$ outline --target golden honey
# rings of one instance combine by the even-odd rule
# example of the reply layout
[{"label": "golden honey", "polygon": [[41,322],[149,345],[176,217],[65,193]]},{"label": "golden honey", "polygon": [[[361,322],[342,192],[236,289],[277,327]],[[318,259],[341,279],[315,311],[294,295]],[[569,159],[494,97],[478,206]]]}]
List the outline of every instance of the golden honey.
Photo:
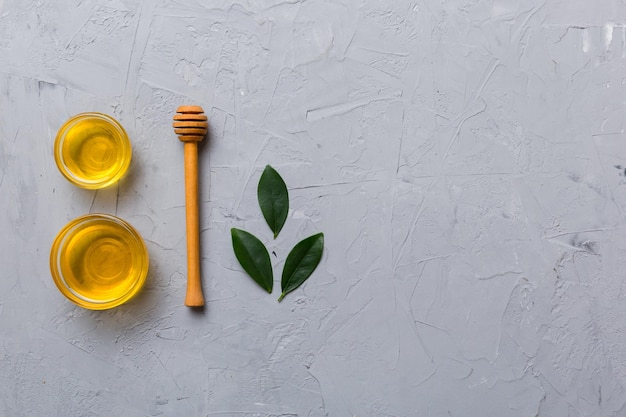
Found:
[{"label": "golden honey", "polygon": [[132,151],[129,139],[123,127],[114,119],[107,115],[99,113],[81,113],[68,120],[60,129],[55,140],[54,154],[57,165],[62,174],[70,181],[80,187],[90,189],[99,189],[110,185],[119,180],[126,172],[131,160]]},{"label": "golden honey", "polygon": [[116,217],[104,214],[92,214],[73,220],[63,228],[53,243],[50,260],[52,276],[56,285],[65,296],[79,306],[90,309],[99,310],[115,307],[125,302],[137,294],[145,282],[149,263],[147,250],[141,237],[134,228],[124,221]]}]

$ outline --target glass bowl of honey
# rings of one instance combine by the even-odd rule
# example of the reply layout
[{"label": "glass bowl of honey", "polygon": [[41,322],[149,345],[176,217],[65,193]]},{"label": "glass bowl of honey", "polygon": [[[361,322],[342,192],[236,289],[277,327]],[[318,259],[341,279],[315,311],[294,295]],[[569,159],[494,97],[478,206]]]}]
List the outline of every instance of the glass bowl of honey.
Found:
[{"label": "glass bowl of honey", "polygon": [[118,306],[134,297],[141,289],[147,277],[149,262],[148,252],[141,236],[132,226],[123,220],[109,214],[89,214],[70,221],[59,233],[53,243],[50,255],[50,266],[53,279],[60,292],[71,301],[84,308],[94,310],[103,310]]},{"label": "glass bowl of honey", "polygon": [[55,140],[54,149],[54,155],[57,166],[63,175],[71,182],[80,187],[88,189],[99,189],[111,185],[124,176],[130,164],[132,153],[131,145],[127,133],[118,121],[110,116],[100,113],[81,113],[69,119],[59,130]]}]

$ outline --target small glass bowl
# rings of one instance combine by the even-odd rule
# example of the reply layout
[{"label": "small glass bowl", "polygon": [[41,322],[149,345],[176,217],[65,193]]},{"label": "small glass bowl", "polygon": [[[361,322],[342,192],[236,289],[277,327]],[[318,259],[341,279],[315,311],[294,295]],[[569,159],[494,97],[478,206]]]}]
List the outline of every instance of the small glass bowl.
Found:
[{"label": "small glass bowl", "polygon": [[143,239],[132,226],[117,217],[105,214],[90,214],[72,220],[59,232],[52,245],[50,256],[50,266],[53,279],[60,292],[71,301],[84,308],[94,310],[103,310],[118,306],[129,300],[139,292],[146,280],[149,264],[148,253]]},{"label": "small glass bowl", "polygon": [[71,182],[77,186],[88,189],[100,189],[111,185],[124,176],[130,164],[132,153],[131,145],[128,136],[121,124],[110,116],[100,113],[81,113],[69,119],[59,130],[56,137],[54,147],[54,155],[57,166],[63,175]]}]

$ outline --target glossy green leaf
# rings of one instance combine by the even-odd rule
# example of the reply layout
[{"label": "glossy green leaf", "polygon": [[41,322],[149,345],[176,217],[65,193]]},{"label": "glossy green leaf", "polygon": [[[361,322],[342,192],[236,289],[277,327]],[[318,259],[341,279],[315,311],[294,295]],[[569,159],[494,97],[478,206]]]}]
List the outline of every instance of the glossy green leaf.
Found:
[{"label": "glossy green leaf", "polygon": [[277,171],[273,169],[270,165],[267,165],[264,170],[260,178],[257,190],[258,200],[262,213],[267,223],[274,234],[275,239],[281,230],[287,218],[289,207],[288,191],[285,183]]},{"label": "glossy green leaf", "polygon": [[269,254],[266,248],[260,240],[253,235],[243,230],[232,228],[231,232],[233,248],[236,257],[243,268],[259,285],[269,293],[272,293],[273,283],[273,273]]},{"label": "glossy green leaf", "polygon": [[320,261],[323,253],[324,243],[324,237],[323,232],[309,237],[296,244],[287,257],[284,267],[281,281],[282,293],[278,300],[281,301],[286,295],[300,286],[314,272]]}]

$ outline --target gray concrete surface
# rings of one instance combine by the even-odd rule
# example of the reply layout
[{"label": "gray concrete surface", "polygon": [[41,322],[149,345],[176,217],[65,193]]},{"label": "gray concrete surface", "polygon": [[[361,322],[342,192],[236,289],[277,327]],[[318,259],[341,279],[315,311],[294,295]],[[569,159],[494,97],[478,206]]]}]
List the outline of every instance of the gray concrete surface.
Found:
[{"label": "gray concrete surface", "polygon": [[[0,416],[216,416],[220,417],[319,416],[589,417],[626,416],[626,255],[626,135],[623,128],[626,98],[626,4],[623,0],[211,1],[0,1]],[[113,213],[133,224],[146,239],[152,261],[148,282],[140,296],[122,307],[103,312],[86,311],[65,300],[51,281],[47,257],[54,236],[67,221],[89,212]],[[96,192],[77,189],[60,176],[51,153],[56,131],[69,116],[88,110],[114,115],[130,133],[134,154],[130,174],[114,188]],[[202,104],[211,120],[210,140],[200,151],[202,269],[208,309],[197,314],[184,307],[185,263],[182,149],[169,124],[177,104]],[[286,254],[297,240],[319,231],[326,233],[326,253],[311,280],[279,304],[246,277],[233,256],[229,228],[242,227],[263,238],[277,256],[273,258],[277,282]],[[291,210],[283,232],[274,242],[256,204],[256,182],[266,163],[282,173],[291,194]]]}]

